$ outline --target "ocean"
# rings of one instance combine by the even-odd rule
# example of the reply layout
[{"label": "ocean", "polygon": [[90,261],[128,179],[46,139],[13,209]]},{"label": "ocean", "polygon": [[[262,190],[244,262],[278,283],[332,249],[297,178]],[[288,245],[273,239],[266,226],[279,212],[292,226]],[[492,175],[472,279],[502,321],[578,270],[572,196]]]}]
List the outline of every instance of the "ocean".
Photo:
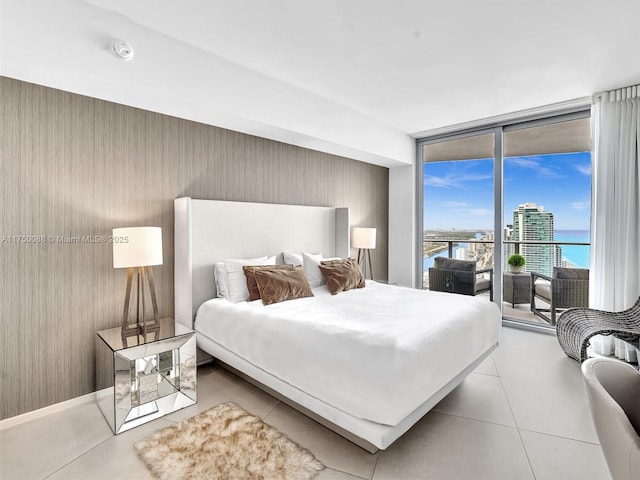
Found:
[{"label": "ocean", "polygon": [[[589,268],[590,246],[561,245],[563,259],[567,260],[573,266],[581,268]],[[590,230],[554,230],[554,237],[555,241],[566,242],[590,242]],[[447,250],[430,256],[423,259],[423,271],[426,271],[433,266],[434,258],[438,256],[447,256]],[[468,243],[460,243],[454,250],[453,255],[455,259],[457,248],[468,248]]]},{"label": "ocean", "polygon": [[[589,268],[590,246],[583,246],[561,245],[563,258],[570,262],[573,266],[581,268]],[[578,242],[590,242],[590,230],[555,230],[554,233],[555,241]]]}]

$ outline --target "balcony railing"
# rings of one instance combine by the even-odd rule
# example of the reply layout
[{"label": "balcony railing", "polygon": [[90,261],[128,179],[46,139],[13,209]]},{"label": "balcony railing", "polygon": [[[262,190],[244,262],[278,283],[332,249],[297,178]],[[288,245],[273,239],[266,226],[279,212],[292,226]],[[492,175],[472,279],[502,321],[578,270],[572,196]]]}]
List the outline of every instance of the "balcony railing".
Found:
[{"label": "balcony railing", "polygon": [[[515,253],[520,253],[520,245],[526,244],[535,245],[554,245],[561,246],[565,245],[574,246],[590,246],[590,242],[580,242],[558,241],[522,241],[504,240],[502,244],[511,244],[515,245]],[[466,242],[457,242],[460,243],[468,243]]]},{"label": "balcony railing", "polygon": [[423,241],[423,245],[427,243],[447,243],[448,258],[453,258],[453,249],[454,245],[462,243],[485,244],[494,244],[494,240],[477,240],[455,239],[456,240],[450,239],[431,239]]},{"label": "balcony railing", "polygon": [[[455,258],[454,251],[456,247],[462,244],[469,245],[466,256],[468,260],[477,260],[477,270],[494,267],[493,250],[494,240],[481,239],[443,238],[426,237],[423,241],[423,266],[426,259],[437,256],[446,256],[450,258]],[[553,246],[590,247],[590,242],[554,241],[527,241],[505,240],[501,242],[505,247],[503,251],[503,270],[508,271],[507,259],[510,254],[517,253],[523,254],[528,262],[526,249],[520,248],[525,245],[544,245]],[[528,322],[538,322],[530,309],[530,304],[517,304],[505,303],[503,313],[505,317]],[[423,276],[423,288],[428,290],[428,270],[424,267]],[[530,262],[529,267],[535,269],[534,262]],[[565,267],[565,259],[563,254],[561,261]],[[531,271],[526,266],[524,271]],[[573,266],[567,261],[567,266]]]},{"label": "balcony railing", "polygon": [[[427,258],[443,252],[446,250],[448,258],[453,258],[454,246],[461,244],[477,244],[484,245],[488,244],[492,245],[496,242],[492,240],[460,239],[431,238],[423,241],[423,258]],[[591,243],[587,242],[553,241],[525,241],[505,240],[501,242],[505,245],[514,245],[514,249],[513,253],[520,253],[520,245],[541,245],[564,246],[584,246],[589,247]],[[479,265],[478,268],[488,268],[492,266],[493,261],[491,265]],[[439,248],[432,244],[447,244]]]}]

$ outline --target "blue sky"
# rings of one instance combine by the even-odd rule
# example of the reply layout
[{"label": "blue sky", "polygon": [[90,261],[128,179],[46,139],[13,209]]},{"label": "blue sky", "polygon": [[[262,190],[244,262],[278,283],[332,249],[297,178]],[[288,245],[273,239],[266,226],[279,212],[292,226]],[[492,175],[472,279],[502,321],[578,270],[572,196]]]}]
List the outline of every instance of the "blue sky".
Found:
[{"label": "blue sky", "polygon": [[[521,203],[533,202],[554,213],[555,229],[560,230],[590,230],[591,152],[543,155],[520,157],[506,157],[504,163],[504,224],[512,224],[513,212]],[[493,159],[424,163],[424,229],[493,229]]]}]

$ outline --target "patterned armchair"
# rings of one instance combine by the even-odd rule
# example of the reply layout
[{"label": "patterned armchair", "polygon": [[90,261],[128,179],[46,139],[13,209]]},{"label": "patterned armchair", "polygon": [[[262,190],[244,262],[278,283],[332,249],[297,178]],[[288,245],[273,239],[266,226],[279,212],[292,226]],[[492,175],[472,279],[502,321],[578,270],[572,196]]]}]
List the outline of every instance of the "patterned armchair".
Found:
[{"label": "patterned armchair", "polygon": [[[589,269],[554,267],[552,277],[533,272],[532,279],[531,311],[552,325],[556,325],[557,310],[578,307],[588,307],[589,297]],[[549,305],[549,308],[541,308],[536,305],[536,297]],[[549,317],[542,312],[549,312]],[[543,282],[537,281],[543,278]]]},{"label": "patterned armchair", "polygon": [[640,347],[640,297],[633,306],[627,310],[619,312],[611,312],[587,308],[576,308],[568,310],[559,317],[556,331],[559,343],[564,352],[570,357],[581,362],[587,359],[587,349],[590,344],[590,339],[595,335],[612,335],[633,345]]},{"label": "patterned armchair", "polygon": [[[476,270],[476,261],[459,260],[442,257],[436,257],[434,260],[434,267],[430,268],[428,272],[429,278],[429,289],[435,291],[440,291],[468,295],[475,295],[489,290],[491,302],[493,299],[493,269],[488,269]],[[479,274],[489,273],[489,278],[480,277]]]}]

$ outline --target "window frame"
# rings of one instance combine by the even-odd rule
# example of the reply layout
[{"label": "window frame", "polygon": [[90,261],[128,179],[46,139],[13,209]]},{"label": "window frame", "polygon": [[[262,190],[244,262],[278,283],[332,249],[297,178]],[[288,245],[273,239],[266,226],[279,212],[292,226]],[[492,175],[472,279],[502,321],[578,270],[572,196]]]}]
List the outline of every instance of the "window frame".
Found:
[{"label": "window frame", "polygon": [[[422,249],[424,226],[423,222],[424,208],[423,187],[424,177],[424,146],[436,143],[492,133],[494,134],[494,193],[494,232],[502,232],[504,228],[503,219],[503,197],[504,133],[518,130],[591,117],[591,105],[583,105],[564,110],[527,116],[516,119],[511,119],[501,122],[489,122],[484,126],[457,130],[453,128],[448,132],[441,131],[436,134],[423,136],[416,139],[416,230],[415,247],[416,269],[415,281],[418,288],[423,288],[423,253]],[[503,236],[495,234],[494,239],[494,272],[503,272]],[[494,302],[502,309],[502,275],[494,275]]]}]

